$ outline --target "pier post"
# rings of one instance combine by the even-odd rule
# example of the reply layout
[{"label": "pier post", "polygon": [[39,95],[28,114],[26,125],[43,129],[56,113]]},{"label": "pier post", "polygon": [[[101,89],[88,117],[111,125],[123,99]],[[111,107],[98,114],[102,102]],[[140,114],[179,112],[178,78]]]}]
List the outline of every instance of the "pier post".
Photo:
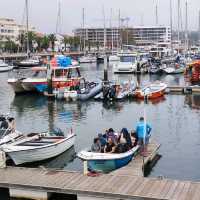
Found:
[{"label": "pier post", "polygon": [[0,152],[0,168],[6,168],[6,157],[5,152],[1,151]]},{"label": "pier post", "polygon": [[83,161],[83,174],[86,175],[88,174],[88,165],[87,161]]},{"label": "pier post", "polygon": [[107,55],[105,55],[104,58],[104,82],[107,82],[108,80],[108,65],[109,63],[107,61]]},{"label": "pier post", "polygon": [[48,95],[52,95],[53,94],[52,79],[52,71],[49,63],[47,66],[47,76],[48,90],[47,88],[48,92]]}]

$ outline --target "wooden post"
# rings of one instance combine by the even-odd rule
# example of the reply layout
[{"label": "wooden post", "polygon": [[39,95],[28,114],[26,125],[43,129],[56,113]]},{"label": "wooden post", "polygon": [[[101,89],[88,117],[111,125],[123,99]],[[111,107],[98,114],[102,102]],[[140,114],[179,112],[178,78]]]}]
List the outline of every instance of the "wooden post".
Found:
[{"label": "wooden post", "polygon": [[88,174],[88,165],[87,161],[83,161],[83,174],[86,175]]},{"label": "wooden post", "polygon": [[6,168],[6,157],[5,152],[1,151],[0,152],[0,168]]},{"label": "wooden post", "polygon": [[108,68],[107,55],[104,57],[104,82],[107,82],[108,80]]},{"label": "wooden post", "polygon": [[47,92],[48,90],[48,95],[52,95],[53,94],[52,79],[52,71],[49,63],[47,66],[47,81],[48,85]]}]

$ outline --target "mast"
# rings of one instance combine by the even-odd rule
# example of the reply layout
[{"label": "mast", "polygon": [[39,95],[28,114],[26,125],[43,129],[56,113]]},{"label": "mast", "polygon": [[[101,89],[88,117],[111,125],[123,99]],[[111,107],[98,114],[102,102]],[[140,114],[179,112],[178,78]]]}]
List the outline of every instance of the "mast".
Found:
[{"label": "mast", "polygon": [[29,57],[30,50],[29,43],[29,34],[28,36],[29,28],[29,13],[28,4],[28,0],[25,0],[26,14],[26,27],[27,41],[27,57]]},{"label": "mast", "polygon": [[112,39],[111,44],[112,54],[113,56],[113,51],[114,41],[112,40],[114,40],[113,36],[113,32],[112,21],[112,16],[113,12],[111,7],[111,14],[110,21],[111,35],[111,41]]},{"label": "mast", "polygon": [[82,21],[83,35],[83,44],[84,56],[86,53],[85,49],[86,45],[86,43],[85,39],[86,41],[86,36],[85,23],[85,10],[83,7],[82,12]]},{"label": "mast", "polygon": [[117,40],[118,49],[120,49],[121,33],[121,13],[119,8],[118,19],[118,42]]},{"label": "mast", "polygon": [[103,13],[104,27],[104,53],[106,53],[106,40],[107,42],[106,33],[106,24],[105,13],[104,6],[103,9]]},{"label": "mast", "polygon": [[187,0],[185,6],[186,6],[185,10],[186,9],[185,13],[186,11],[186,15],[185,18],[186,16],[185,21],[185,54],[188,50],[189,46],[187,45],[189,45],[188,38],[188,5]]},{"label": "mast", "polygon": [[199,11],[199,46],[200,44],[200,9]]},{"label": "mast", "polygon": [[172,41],[173,37],[172,39],[173,29],[173,24],[172,11],[172,0],[170,0],[170,22],[171,36],[170,40],[171,39],[170,45],[171,51],[171,55],[173,55],[173,42]]},{"label": "mast", "polygon": [[59,0],[58,5],[58,13],[56,27],[56,35],[59,33],[61,33],[61,0]]},{"label": "mast", "polygon": [[158,1],[156,4],[156,9],[155,13],[156,17],[155,15],[156,19],[155,18],[156,21],[156,26],[158,26],[158,3],[157,5]]},{"label": "mast", "polygon": [[180,0],[178,0],[178,55],[179,53],[180,44],[179,46],[180,35]]}]

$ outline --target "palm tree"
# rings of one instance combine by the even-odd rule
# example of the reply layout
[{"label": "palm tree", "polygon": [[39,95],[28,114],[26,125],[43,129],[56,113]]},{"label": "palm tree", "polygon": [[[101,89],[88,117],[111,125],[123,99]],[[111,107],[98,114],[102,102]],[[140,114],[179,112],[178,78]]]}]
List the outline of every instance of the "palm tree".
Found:
[{"label": "palm tree", "polygon": [[42,48],[41,49],[43,38],[44,37],[38,36],[35,37],[35,41],[37,44],[37,51],[41,52]]},{"label": "palm tree", "polygon": [[63,40],[65,51],[66,53],[66,47],[68,43],[69,45],[69,37],[68,36],[64,36]]},{"label": "palm tree", "polygon": [[55,50],[55,46],[56,36],[54,34],[50,34],[48,37],[51,44],[52,50],[54,51]]},{"label": "palm tree", "polygon": [[50,47],[49,46],[50,41],[48,36],[44,36],[42,39],[41,44],[41,48],[46,50]]}]

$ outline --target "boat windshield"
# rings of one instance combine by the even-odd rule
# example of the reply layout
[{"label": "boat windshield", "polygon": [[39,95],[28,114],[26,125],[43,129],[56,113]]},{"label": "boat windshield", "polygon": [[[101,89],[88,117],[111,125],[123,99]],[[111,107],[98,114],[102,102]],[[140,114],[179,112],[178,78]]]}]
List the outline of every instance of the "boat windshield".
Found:
[{"label": "boat windshield", "polygon": [[136,58],[135,56],[121,56],[120,58],[120,62],[135,62]]}]

